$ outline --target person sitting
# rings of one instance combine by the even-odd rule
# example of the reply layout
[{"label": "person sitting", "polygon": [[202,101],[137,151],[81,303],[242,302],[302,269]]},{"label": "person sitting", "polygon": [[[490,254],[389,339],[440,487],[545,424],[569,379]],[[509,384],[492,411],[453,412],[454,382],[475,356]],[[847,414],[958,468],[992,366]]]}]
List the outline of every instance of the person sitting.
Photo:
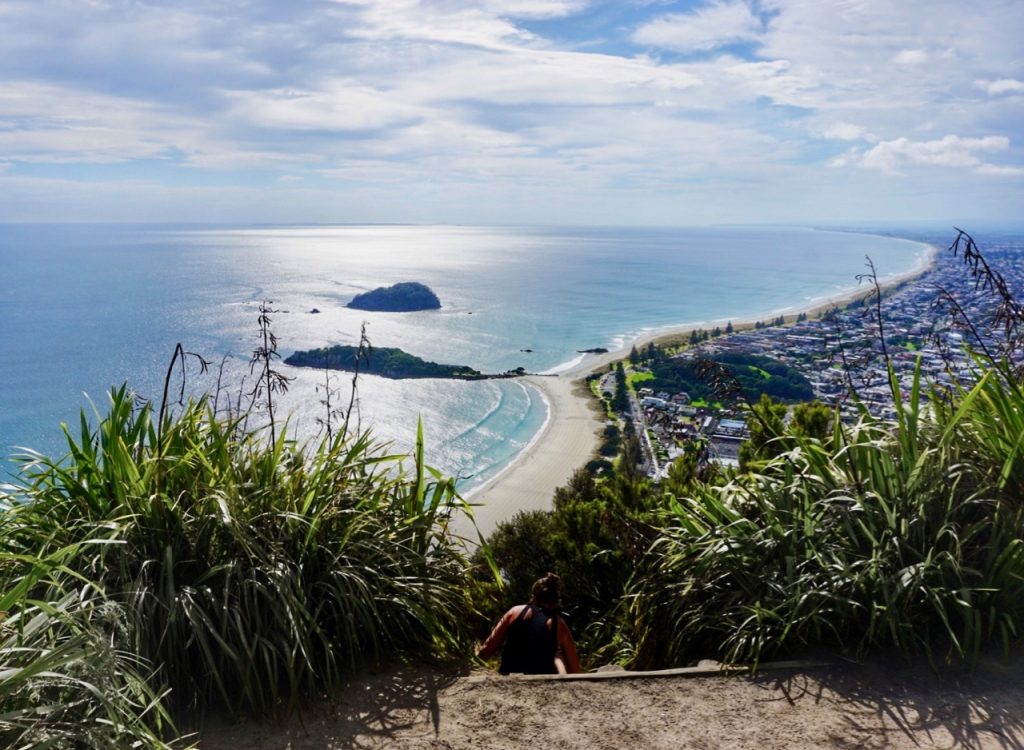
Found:
[{"label": "person sitting", "polygon": [[502,654],[499,673],[505,675],[516,673],[529,674],[561,674],[582,672],[570,628],[559,612],[560,580],[556,574],[549,573],[533,584],[530,603],[513,607],[504,614],[478,652],[480,659],[488,659],[502,648]]}]

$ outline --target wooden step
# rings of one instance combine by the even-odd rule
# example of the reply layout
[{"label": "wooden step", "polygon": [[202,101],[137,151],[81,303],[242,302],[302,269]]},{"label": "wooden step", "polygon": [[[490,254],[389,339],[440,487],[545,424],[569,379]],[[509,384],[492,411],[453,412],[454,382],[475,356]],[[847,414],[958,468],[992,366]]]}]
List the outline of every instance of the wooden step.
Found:
[{"label": "wooden step", "polygon": [[521,674],[513,674],[506,676],[496,674],[476,675],[465,678],[472,683],[494,680],[539,681],[594,681],[672,677],[699,677],[746,674],[776,670],[817,668],[829,666],[828,662],[803,660],[764,662],[756,666],[724,664],[710,660],[703,660],[698,666],[648,671],[630,671],[622,669],[614,669],[576,674],[529,675]]}]

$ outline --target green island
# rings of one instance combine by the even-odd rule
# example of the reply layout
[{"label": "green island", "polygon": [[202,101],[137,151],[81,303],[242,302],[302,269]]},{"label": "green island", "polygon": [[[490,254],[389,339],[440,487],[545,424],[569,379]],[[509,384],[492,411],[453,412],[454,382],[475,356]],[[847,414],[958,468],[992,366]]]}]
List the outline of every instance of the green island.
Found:
[{"label": "green island", "polygon": [[379,287],[373,290],[357,295],[345,306],[352,309],[383,312],[407,312],[440,309],[442,304],[436,294],[427,286],[418,282],[401,282],[388,287]]},{"label": "green island", "polygon": [[500,374],[485,374],[468,366],[444,364],[428,361],[397,348],[375,347],[365,351],[361,357],[359,347],[347,345],[337,345],[304,351],[297,351],[285,359],[285,363],[294,366],[359,372],[394,379],[439,378],[467,380],[477,380],[510,377],[526,374],[523,368]]}]

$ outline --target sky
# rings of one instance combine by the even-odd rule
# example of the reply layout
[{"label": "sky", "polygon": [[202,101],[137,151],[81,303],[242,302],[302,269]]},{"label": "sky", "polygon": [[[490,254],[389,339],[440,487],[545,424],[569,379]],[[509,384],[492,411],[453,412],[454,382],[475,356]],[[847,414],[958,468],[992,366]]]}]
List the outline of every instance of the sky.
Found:
[{"label": "sky", "polygon": [[427,223],[573,225],[701,225],[723,223],[831,223],[1020,221],[1024,203],[1024,0],[716,0],[692,2],[576,0],[0,0],[0,221],[287,223]]}]

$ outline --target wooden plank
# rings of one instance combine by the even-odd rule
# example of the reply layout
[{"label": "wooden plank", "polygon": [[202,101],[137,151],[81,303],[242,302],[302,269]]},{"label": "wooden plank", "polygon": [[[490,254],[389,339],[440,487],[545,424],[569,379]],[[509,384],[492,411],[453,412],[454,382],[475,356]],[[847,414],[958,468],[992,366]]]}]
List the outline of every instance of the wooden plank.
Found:
[{"label": "wooden plank", "polygon": [[[703,677],[748,674],[755,672],[750,665],[729,665],[716,663],[712,665],[645,671],[611,670],[607,671],[560,675],[536,675],[514,674],[506,676],[495,675],[477,675],[466,679],[473,683],[495,680],[535,681],[598,681],[632,679],[645,679],[671,677]],[[828,662],[801,660],[760,663],[757,667],[757,672],[770,671],[785,669],[803,669],[829,666]]]}]

